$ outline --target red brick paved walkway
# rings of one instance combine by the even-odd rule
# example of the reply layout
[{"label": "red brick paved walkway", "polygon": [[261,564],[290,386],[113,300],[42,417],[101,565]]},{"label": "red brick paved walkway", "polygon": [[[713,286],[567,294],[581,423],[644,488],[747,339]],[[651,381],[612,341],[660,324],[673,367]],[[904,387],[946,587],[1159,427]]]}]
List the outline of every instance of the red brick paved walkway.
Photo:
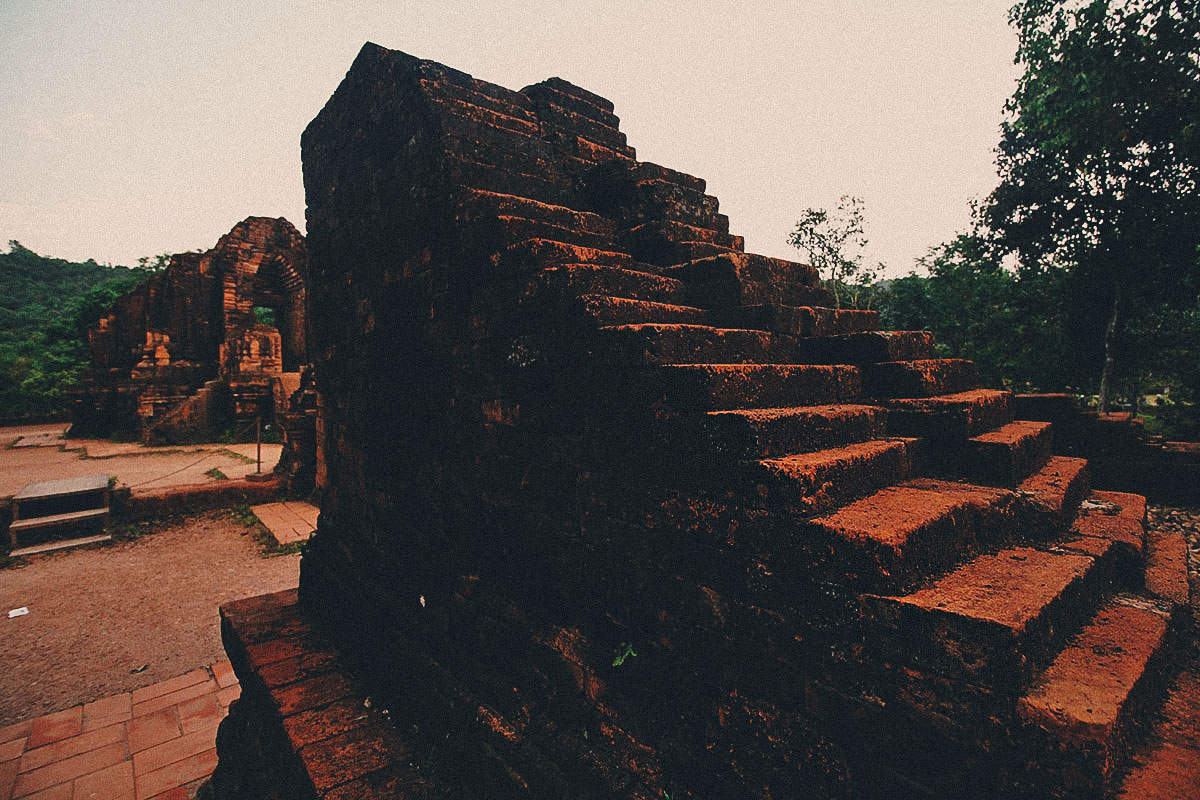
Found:
[{"label": "red brick paved walkway", "polygon": [[113,696],[0,729],[0,800],[152,800],[186,800],[216,766],[215,738],[217,726],[241,690],[227,661],[130,692]]}]

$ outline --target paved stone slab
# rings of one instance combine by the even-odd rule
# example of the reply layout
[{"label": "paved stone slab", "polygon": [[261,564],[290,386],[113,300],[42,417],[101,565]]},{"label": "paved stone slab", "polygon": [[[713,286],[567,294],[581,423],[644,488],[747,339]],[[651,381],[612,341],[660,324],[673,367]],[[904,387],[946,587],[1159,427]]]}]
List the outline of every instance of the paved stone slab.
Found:
[{"label": "paved stone slab", "polygon": [[63,444],[63,436],[62,432],[56,431],[46,431],[21,436],[11,446],[15,448],[38,447],[56,447]]},{"label": "paved stone slab", "polygon": [[109,476],[105,474],[92,474],[92,475],[31,483],[13,496],[13,500],[18,501],[65,496],[103,490],[108,487]]},{"label": "paved stone slab", "polygon": [[227,661],[130,692],[116,695],[0,729],[0,800],[133,800],[188,797],[188,786],[210,774],[216,765],[215,742],[217,725],[228,712],[229,703],[241,689]]},{"label": "paved stone slab", "polygon": [[315,531],[319,509],[315,506],[306,502],[286,501],[251,506],[251,509],[280,545],[304,541]]}]

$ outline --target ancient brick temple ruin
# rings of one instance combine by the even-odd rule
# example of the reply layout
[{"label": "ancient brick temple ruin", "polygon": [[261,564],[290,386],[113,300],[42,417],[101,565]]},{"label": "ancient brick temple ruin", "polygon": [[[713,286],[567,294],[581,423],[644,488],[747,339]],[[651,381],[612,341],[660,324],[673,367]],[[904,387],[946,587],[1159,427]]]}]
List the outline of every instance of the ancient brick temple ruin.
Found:
[{"label": "ancient brick temple ruin", "polygon": [[1090,491],[1086,460],[1051,456],[1052,424],[1014,420],[1010,394],[978,388],[971,362],[933,358],[929,333],[880,331],[875,312],[835,309],[810,266],[745,253],[703,180],[636,159],[607,100],[556,78],[513,92],[437,64],[368,44],[302,139],[312,269],[308,300],[328,485],[318,532],[303,555],[300,590],[226,605],[222,632],[244,692],[220,730],[216,798],[548,798],[1095,797],[1120,786],[1133,792],[1156,756],[1145,726],[1164,701],[1186,633],[1188,586],[1181,541],[1146,533],[1142,497]]},{"label": "ancient brick temple ruin", "polygon": [[90,364],[81,390],[73,399],[73,436],[139,432],[144,437],[177,440],[215,434],[262,417],[269,423],[300,385],[300,368],[307,363],[304,278],[308,259],[304,238],[285,218],[248,217],[223,236],[214,248],[204,253],[183,253],[172,256],[168,267],[116,302],[112,312],[89,333]]}]

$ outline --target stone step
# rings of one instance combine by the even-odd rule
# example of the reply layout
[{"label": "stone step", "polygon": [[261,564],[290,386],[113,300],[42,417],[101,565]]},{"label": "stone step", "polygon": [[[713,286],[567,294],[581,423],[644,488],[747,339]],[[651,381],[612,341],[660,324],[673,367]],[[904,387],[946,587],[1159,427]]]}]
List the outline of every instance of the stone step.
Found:
[{"label": "stone step", "polygon": [[1140,589],[1143,583],[1145,536],[1144,524],[1145,514],[1145,498],[1138,495],[1115,492],[1091,491],[1082,502],[1071,528],[1072,536],[1107,540],[1113,542],[1117,557],[1116,570],[1118,583],[1130,589]]},{"label": "stone step", "polygon": [[879,312],[853,309],[837,309],[819,306],[795,306],[775,304],[759,304],[720,309],[718,313],[723,325],[734,327],[767,330],[801,337],[820,336],[838,336],[879,330]]},{"label": "stone step", "polygon": [[1126,759],[1132,727],[1150,705],[1157,702],[1165,688],[1166,662],[1169,651],[1170,614],[1147,602],[1118,597],[1104,606],[1088,624],[1070,641],[1017,704],[1017,718],[1025,729],[1016,735],[1034,755],[1035,770],[1042,774],[1037,789],[1053,797],[1103,797],[1112,787],[1112,779]]},{"label": "stone step", "polygon": [[476,142],[488,149],[514,151],[520,151],[530,142],[539,142],[539,129],[536,124],[503,115],[472,104],[445,98],[441,103],[451,109],[451,113],[439,113],[441,128],[445,133],[461,139]]},{"label": "stone step", "polygon": [[794,361],[796,340],[789,337],[753,330],[716,328],[708,326],[676,324],[644,324],[601,327],[596,353],[607,363],[639,364],[788,363]]},{"label": "stone step", "polygon": [[1086,459],[1056,456],[1049,459],[1043,467],[1018,484],[1016,490],[1021,497],[1027,536],[1043,536],[1068,526],[1090,488]]},{"label": "stone step", "polygon": [[922,360],[880,362],[864,365],[864,393],[868,396],[895,398],[925,397],[963,392],[978,388],[978,377],[974,362],[961,359],[920,359]]},{"label": "stone step", "polygon": [[[484,108],[502,115],[536,123],[536,116],[531,112],[532,106],[528,98],[518,93],[505,90],[490,94],[480,90],[477,86],[468,86],[449,81],[421,78],[417,81],[422,87],[433,94],[440,95],[438,99],[442,102],[457,101]],[[501,88],[492,86],[488,89],[497,89]]]},{"label": "stone step", "polygon": [[934,336],[928,331],[873,331],[837,336],[813,337],[804,340],[801,352],[805,363],[853,364],[929,359],[933,356]]},{"label": "stone step", "polygon": [[961,474],[970,481],[994,485],[1013,486],[1022,481],[1044,466],[1051,456],[1052,424],[1044,422],[1014,421],[986,433],[970,438],[967,442]]},{"label": "stone step", "polygon": [[655,263],[666,268],[697,259],[741,251],[739,247],[727,246],[705,241],[659,241],[651,240],[631,243],[627,245],[638,258]]},{"label": "stone step", "polygon": [[867,591],[889,591],[912,585],[958,562],[965,555],[982,550],[1007,538],[1007,510],[1013,496],[1005,490],[932,480],[912,480],[877,492],[828,514],[802,523],[804,543],[839,582],[862,586]]},{"label": "stone step", "polygon": [[664,179],[650,178],[638,180],[623,187],[622,191],[614,192],[611,198],[620,204],[611,211],[633,225],[655,220],[665,219],[722,233],[728,234],[728,217],[718,212],[719,204],[717,198]]},{"label": "stone step", "polygon": [[[626,135],[616,126],[597,120],[593,116],[580,113],[565,105],[554,101],[558,99],[543,95],[534,98],[535,109],[542,124],[544,135],[559,134],[565,136],[578,136],[618,152],[625,152],[628,156],[633,157],[633,150],[628,147]],[[611,119],[617,119],[612,114]]]},{"label": "stone step", "polygon": [[627,169],[629,176],[635,180],[645,180],[654,179],[668,181],[702,194],[706,192],[706,183],[704,179],[693,176],[650,162],[634,162]]},{"label": "stone step", "polygon": [[533,237],[510,245],[499,253],[497,260],[497,271],[504,275],[525,273],[563,264],[588,264],[621,267],[627,269],[637,269],[632,257],[625,253],[580,246],[568,243]]},{"label": "stone step", "polygon": [[810,265],[748,253],[730,253],[696,260],[675,266],[667,274],[691,283],[709,283],[723,281],[757,282],[764,283],[793,283],[813,287],[817,282],[817,272]]},{"label": "stone step", "polygon": [[706,443],[726,460],[748,460],[805,453],[880,438],[885,426],[884,413],[875,406],[841,404],[822,406],[713,411],[705,414]]},{"label": "stone step", "polygon": [[568,153],[575,154],[567,156],[566,161],[573,169],[574,175],[582,175],[598,165],[611,162],[628,163],[633,161],[636,157],[636,149],[630,146],[614,148],[593,141],[583,136],[575,136],[574,141],[562,141]]},{"label": "stone step", "polygon": [[889,412],[889,434],[901,436],[926,437],[933,439],[956,439],[974,436],[1012,422],[1011,395],[1004,391],[978,389],[965,392],[922,398],[888,399],[880,402]]},{"label": "stone step", "polygon": [[693,304],[706,307],[725,308],[762,305],[829,306],[833,298],[823,287],[816,285],[814,269],[806,265],[745,253],[723,253],[710,257],[697,259],[666,270],[663,274],[681,279],[687,284]]},{"label": "stone step", "polygon": [[769,507],[783,509],[788,513],[804,515],[820,513],[908,478],[910,463],[908,448],[909,440],[890,439],[866,441],[839,447],[760,460],[754,463],[749,474],[756,487],[755,501]]},{"label": "stone step", "polygon": [[687,283],[689,303],[722,311],[734,307],[753,305],[768,305],[777,304],[799,306],[820,306],[831,302],[832,298],[827,290],[822,287],[797,284],[729,280],[709,283]]},{"label": "stone step", "polygon": [[515,192],[530,198],[557,198],[570,188],[567,182],[559,176],[538,170],[538,162],[534,159],[506,154],[495,155],[476,152],[467,148],[467,143],[456,144],[452,141],[447,141],[447,148],[457,147],[465,153],[449,149],[443,157],[447,179],[451,184],[485,190],[502,190]]},{"label": "stone step", "polygon": [[497,216],[509,216],[549,223],[570,230],[610,237],[616,234],[616,225],[610,220],[594,213],[577,211],[564,206],[545,203],[521,196],[477,189],[465,190],[459,200],[457,212],[461,220],[468,223],[480,217]]},{"label": "stone step", "polygon": [[429,102],[457,117],[469,120],[473,122],[507,130],[529,137],[535,137],[541,135],[537,118],[531,112],[513,105],[503,107],[494,99],[475,93],[468,94],[465,90],[460,92],[431,93],[428,97]]},{"label": "stone step", "polygon": [[579,298],[579,309],[588,320],[598,326],[607,326],[650,323],[680,323],[698,325],[706,325],[710,323],[709,312],[695,307],[600,295],[585,295]]},{"label": "stone step", "polygon": [[703,180],[656,165],[643,162],[618,161],[608,164],[587,176],[585,191],[595,209],[634,226],[649,221],[667,219],[723,233],[728,233],[728,218],[718,212],[718,199],[706,194]]},{"label": "stone step", "polygon": [[680,303],[684,296],[684,286],[678,281],[651,274],[617,267],[589,264],[564,264],[559,266],[548,268],[534,274],[524,289],[524,297],[533,302],[542,301],[555,302],[565,298],[587,295],[604,295],[667,303]]},{"label": "stone step", "polygon": [[66,529],[76,526],[99,523],[102,528],[107,522],[110,513],[108,506],[93,508],[62,513],[18,519],[11,522],[8,527],[8,533],[15,534],[23,531],[44,528],[57,528]]},{"label": "stone step", "polygon": [[635,240],[645,237],[646,238],[671,242],[704,242],[740,251],[744,243],[743,237],[700,226],[690,225],[672,220],[655,220],[632,228],[626,233],[626,237]]},{"label": "stone step", "polygon": [[711,410],[822,405],[853,401],[860,395],[858,367],[829,365],[751,364],[702,364],[670,364],[649,368],[637,382],[641,388],[638,393],[651,407],[674,409],[697,408]]},{"label": "stone step", "polygon": [[1145,525],[1147,517],[1147,501],[1144,496],[1130,493],[1104,490],[1095,490],[1090,492],[1087,499],[1089,503],[1102,505],[1106,508],[1099,509],[1100,513],[1111,514],[1136,522],[1140,525]]},{"label": "stone step", "polygon": [[1108,589],[1103,559],[1077,552],[1019,546],[979,556],[917,591],[900,596],[863,595],[862,611],[868,637],[880,643],[890,655],[928,674],[965,681],[989,689],[1021,693],[1060,650],[1064,641],[1090,617]]},{"label": "stone step", "polygon": [[639,260],[661,265],[674,265],[700,258],[732,251],[741,251],[744,247],[744,238],[723,232],[691,225],[672,220],[656,220],[633,227],[621,237],[621,246]]},{"label": "stone step", "polygon": [[616,127],[618,123],[612,102],[560,78],[551,78],[523,88],[520,94],[534,100],[545,99],[611,127]]},{"label": "stone step", "polygon": [[1193,661],[1172,683],[1146,751],[1137,753],[1133,767],[1125,778],[1116,796],[1120,800],[1178,800],[1196,797],[1200,781],[1200,666]]},{"label": "stone step", "polygon": [[499,215],[491,219],[479,221],[475,226],[484,230],[493,229],[499,245],[496,250],[521,241],[533,238],[549,239],[599,250],[613,250],[613,238],[602,233],[591,232],[580,227],[566,227],[554,223],[520,216],[506,215]]},{"label": "stone step", "polygon": [[1188,577],[1188,547],[1186,539],[1181,533],[1150,528],[1146,533],[1145,566],[1144,582],[1147,593],[1175,605],[1187,607],[1191,601]]},{"label": "stone step", "polygon": [[642,321],[647,313],[657,318],[701,319],[702,311],[671,302],[683,294],[678,282],[634,270],[594,264],[564,264],[525,275],[490,282],[474,295],[469,318],[471,340],[476,342],[538,333],[571,330],[573,342],[578,340],[578,334],[595,329],[599,323]]}]

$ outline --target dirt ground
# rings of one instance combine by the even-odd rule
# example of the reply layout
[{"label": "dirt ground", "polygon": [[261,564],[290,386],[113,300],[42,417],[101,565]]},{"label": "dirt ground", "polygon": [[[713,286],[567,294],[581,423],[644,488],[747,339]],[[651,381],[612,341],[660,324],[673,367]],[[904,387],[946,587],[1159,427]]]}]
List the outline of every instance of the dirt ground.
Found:
[{"label": "dirt ground", "polygon": [[[218,605],[227,601],[297,586],[299,574],[299,554],[265,558],[249,527],[226,511],[216,511],[166,527],[133,540],[35,556],[0,573],[0,726],[161,681],[225,658],[219,635]],[[29,614],[9,619],[8,610],[28,606]]]},{"label": "dirt ground", "polygon": [[[187,484],[209,483],[222,479],[211,471],[217,470],[228,479],[240,478],[257,470],[256,444],[211,444],[164,447],[146,447],[136,443],[116,443],[105,440],[83,439],[63,439],[52,446],[12,447],[19,437],[44,433],[60,434],[67,429],[65,424],[0,428],[0,497],[14,494],[31,482],[104,474],[116,478],[117,485],[130,487],[136,490]],[[280,445],[264,444],[262,448],[262,470],[267,473],[275,467],[282,449]]]}]

